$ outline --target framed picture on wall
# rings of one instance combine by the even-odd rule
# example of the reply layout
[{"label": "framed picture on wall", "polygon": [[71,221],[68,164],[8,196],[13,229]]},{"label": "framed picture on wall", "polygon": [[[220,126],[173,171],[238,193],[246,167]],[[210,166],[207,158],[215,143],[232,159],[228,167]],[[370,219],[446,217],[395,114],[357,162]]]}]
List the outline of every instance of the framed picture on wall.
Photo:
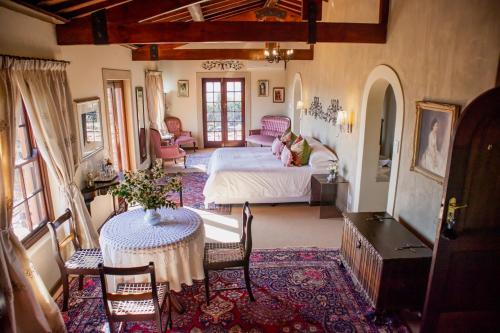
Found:
[{"label": "framed picture on wall", "polygon": [[82,161],[88,158],[104,148],[103,131],[101,119],[100,100],[98,97],[90,97],[92,98],[78,99],[74,101],[77,112],[78,119],[79,135],[81,158]]},{"label": "framed picture on wall", "polygon": [[177,83],[177,93],[178,97],[189,97],[189,81],[187,80],[178,80]]},{"label": "framed picture on wall", "polygon": [[274,87],[273,90],[273,102],[276,103],[284,103],[285,99],[285,88],[283,87]]},{"label": "framed picture on wall", "polygon": [[269,80],[258,80],[258,97],[267,97],[269,92]]},{"label": "framed picture on wall", "polygon": [[413,156],[411,169],[439,182],[443,183],[445,175],[449,150],[453,128],[460,111],[460,106],[456,105],[428,102],[417,102],[416,107],[416,123],[415,127]]}]

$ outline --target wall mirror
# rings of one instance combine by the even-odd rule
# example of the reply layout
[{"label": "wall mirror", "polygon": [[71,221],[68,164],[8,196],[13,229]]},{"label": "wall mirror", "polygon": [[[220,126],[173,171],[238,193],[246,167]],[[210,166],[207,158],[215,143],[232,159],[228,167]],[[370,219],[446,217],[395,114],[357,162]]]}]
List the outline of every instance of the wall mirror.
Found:
[{"label": "wall mirror", "polygon": [[143,163],[147,158],[146,130],[145,125],[145,119],[144,96],[144,92],[143,87],[135,87],[136,99],[136,105],[137,117],[138,131],[139,147],[140,159],[140,163]]},{"label": "wall mirror", "polygon": [[93,97],[89,98],[75,100],[76,107],[78,118],[78,123],[80,143],[81,160],[85,160],[99,151],[103,149],[104,144],[103,141],[103,131],[100,107],[100,101],[98,97]]}]

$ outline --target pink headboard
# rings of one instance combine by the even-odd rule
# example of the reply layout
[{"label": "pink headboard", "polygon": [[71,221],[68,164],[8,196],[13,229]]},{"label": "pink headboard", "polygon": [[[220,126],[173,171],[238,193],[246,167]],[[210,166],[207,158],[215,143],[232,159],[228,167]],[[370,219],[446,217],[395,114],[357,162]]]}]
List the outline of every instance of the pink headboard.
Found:
[{"label": "pink headboard", "polygon": [[285,116],[264,116],[261,120],[261,135],[266,135],[270,136],[277,137],[281,136],[290,126],[290,119]]}]

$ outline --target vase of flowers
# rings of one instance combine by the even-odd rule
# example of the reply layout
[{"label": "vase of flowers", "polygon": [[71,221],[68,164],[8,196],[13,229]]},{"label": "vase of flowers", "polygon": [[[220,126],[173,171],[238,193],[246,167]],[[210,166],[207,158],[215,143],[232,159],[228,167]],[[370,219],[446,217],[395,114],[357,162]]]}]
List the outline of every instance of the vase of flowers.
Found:
[{"label": "vase of flowers", "polygon": [[154,168],[147,170],[140,170],[125,173],[124,180],[114,187],[110,188],[109,193],[117,197],[123,198],[128,204],[132,205],[136,204],[141,206],[145,211],[144,220],[153,225],[163,222],[160,214],[158,210],[164,207],[171,209],[175,209],[178,205],[169,196],[174,192],[179,192],[181,188],[181,180],[179,176],[170,177],[165,174],[161,160],[155,162]]},{"label": "vase of flowers", "polygon": [[338,160],[328,160],[331,162],[329,166],[328,167],[329,174],[327,178],[328,183],[329,182],[333,182],[337,176],[338,170]]}]

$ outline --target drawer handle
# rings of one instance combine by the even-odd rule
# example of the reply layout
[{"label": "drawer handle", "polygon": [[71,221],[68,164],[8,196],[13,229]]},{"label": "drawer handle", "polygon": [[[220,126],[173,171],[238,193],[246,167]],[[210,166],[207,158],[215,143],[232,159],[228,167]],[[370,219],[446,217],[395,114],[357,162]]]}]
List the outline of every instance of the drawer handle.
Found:
[{"label": "drawer handle", "polygon": [[358,240],[356,247],[356,248],[360,249],[358,248],[361,248],[361,244],[362,245],[360,240]]}]

